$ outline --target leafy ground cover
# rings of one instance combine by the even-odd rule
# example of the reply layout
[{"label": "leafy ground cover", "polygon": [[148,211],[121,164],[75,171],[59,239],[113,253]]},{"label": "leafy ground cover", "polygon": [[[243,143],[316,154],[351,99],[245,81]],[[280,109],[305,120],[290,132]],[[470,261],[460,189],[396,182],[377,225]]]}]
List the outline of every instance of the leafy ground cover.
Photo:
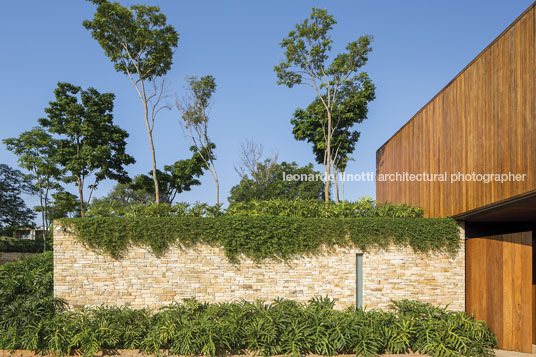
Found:
[{"label": "leafy ground cover", "polygon": [[445,309],[414,301],[393,302],[393,309],[389,311],[348,309],[344,311],[333,310],[334,302],[328,298],[314,298],[307,304],[286,300],[210,304],[189,300],[157,310],[104,307],[90,307],[70,312],[61,300],[53,298],[52,254],[49,253],[0,266],[0,349],[19,349],[66,354],[76,351],[90,357],[102,349],[129,349],[158,354],[163,349],[169,349],[171,353],[183,355],[221,355],[251,353],[265,355],[285,354],[289,355],[318,354],[322,355],[349,354],[372,356],[383,353],[404,353],[411,351],[437,356],[491,356],[497,340],[483,322],[476,321],[462,312],[452,312]]},{"label": "leafy ground cover", "polygon": [[87,245],[91,249],[118,259],[132,246],[148,246],[156,256],[160,256],[172,246],[189,247],[199,244],[219,245],[224,249],[230,261],[238,263],[240,254],[258,261],[265,259],[286,259],[307,254],[315,254],[326,248],[337,246],[354,246],[364,251],[373,247],[387,247],[392,244],[399,246],[411,246],[415,251],[426,252],[456,253],[459,248],[459,230],[455,220],[448,218],[407,218],[373,217],[349,218],[310,218],[275,216],[245,216],[193,217],[106,217],[65,219],[61,222],[70,230],[74,231],[76,239]]}]

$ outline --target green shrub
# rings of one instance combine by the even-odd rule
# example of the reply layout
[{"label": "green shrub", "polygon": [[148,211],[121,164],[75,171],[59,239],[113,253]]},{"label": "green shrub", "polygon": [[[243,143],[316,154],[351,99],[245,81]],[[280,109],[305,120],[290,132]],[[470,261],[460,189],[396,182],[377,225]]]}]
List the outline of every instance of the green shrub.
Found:
[{"label": "green shrub", "polygon": [[21,342],[32,344],[36,337],[32,335],[35,330],[42,327],[45,320],[52,319],[63,307],[63,301],[53,297],[53,275],[52,252],[47,252],[12,263],[0,265],[0,346],[7,348],[15,348]]},{"label": "green shrub", "polygon": [[41,239],[31,240],[21,239],[10,237],[0,237],[0,252],[10,252],[33,253],[39,253],[43,251],[43,240]]},{"label": "green shrub", "polygon": [[423,216],[423,209],[416,207],[412,207],[402,204],[394,204],[388,203],[378,204],[371,198],[366,197],[354,202],[345,201],[337,203],[332,201],[327,204],[321,200],[275,200],[239,202],[231,203],[225,213],[234,216],[260,216],[265,215],[310,218],[318,217],[321,218],[347,218],[370,217],[384,217],[417,218]]},{"label": "green shrub", "polygon": [[106,201],[90,206],[88,211],[85,217],[183,217],[187,216],[194,217],[217,217],[223,215],[224,211],[221,205],[215,205],[211,206],[206,203],[197,202],[192,205],[186,202],[182,202],[172,205],[165,203],[144,205],[146,204],[132,204],[126,205],[111,201]]},{"label": "green shrub", "polygon": [[405,353],[412,351],[437,356],[492,356],[497,341],[484,323],[476,321],[462,313],[443,311],[427,319],[398,312],[352,310],[338,311],[333,309],[333,302],[328,299],[313,299],[307,305],[288,300],[277,300],[272,303],[252,302],[208,304],[190,300],[182,304],[166,306],[156,312],[126,308],[87,308],[72,312],[61,312],[37,325],[25,325],[22,333],[23,337],[6,346],[0,340],[0,348],[11,349],[29,349],[67,354],[78,350],[89,357],[104,349],[123,349],[140,350],[147,354],[159,354],[163,348],[177,355],[224,355],[250,353],[262,355],[305,355],[313,353],[320,355],[353,354],[364,356],[374,356],[384,353]]},{"label": "green shrub", "polygon": [[88,217],[182,217],[186,216],[199,217],[240,216],[280,216],[310,218],[345,218],[368,217],[384,217],[417,218],[423,216],[423,209],[402,204],[393,204],[389,203],[377,204],[372,198],[366,197],[354,202],[346,201],[337,203],[333,202],[326,203],[321,200],[310,199],[306,200],[283,200],[275,199],[263,201],[233,202],[227,209],[223,209],[221,205],[211,205],[197,202],[192,205],[184,202],[173,205],[166,204],[152,205],[136,204],[126,205],[113,202],[101,202],[95,205],[91,205],[86,215]]},{"label": "green shrub", "polygon": [[199,243],[222,246],[231,261],[237,262],[241,253],[258,261],[266,258],[285,259],[306,254],[314,254],[326,247],[341,246],[354,246],[364,250],[374,246],[386,247],[391,244],[402,246],[411,246],[417,251],[425,252],[432,251],[456,253],[459,247],[459,234],[456,222],[449,218],[434,219],[428,218],[416,218],[412,219],[375,217],[361,218],[313,218],[258,216],[224,216],[215,218],[180,217],[112,218],[114,217],[63,219],[63,224],[76,231],[77,239],[92,249],[119,259],[131,245],[149,247],[155,255],[160,256],[171,246],[190,247]]},{"label": "green shrub", "polygon": [[490,347],[497,347],[497,339],[490,330],[484,327],[486,323],[476,321],[463,312],[447,311],[447,309],[416,301],[408,300],[393,301],[392,306],[402,319],[414,321],[413,326],[414,334],[411,349],[433,356],[442,356],[455,355],[456,351],[459,355],[470,356],[495,355]]}]

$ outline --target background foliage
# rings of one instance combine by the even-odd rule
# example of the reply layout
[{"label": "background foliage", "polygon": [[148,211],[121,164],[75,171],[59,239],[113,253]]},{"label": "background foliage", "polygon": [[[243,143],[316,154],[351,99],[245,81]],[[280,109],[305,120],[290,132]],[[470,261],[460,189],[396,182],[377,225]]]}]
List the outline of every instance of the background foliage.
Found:
[{"label": "background foliage", "polygon": [[363,217],[386,217],[417,218],[423,216],[423,209],[402,204],[383,203],[378,205],[372,198],[365,197],[357,201],[332,202],[327,204],[319,199],[285,199],[251,200],[243,202],[232,202],[226,210],[219,205],[211,205],[197,202],[193,204],[183,202],[172,205],[168,204],[162,204],[158,205],[125,200],[109,199],[95,200],[87,213],[88,217],[165,217],[176,216],[215,217],[224,215],[233,216],[280,216],[310,218],[318,217],[323,218],[336,217],[340,218]]},{"label": "background foliage", "polygon": [[390,217],[413,218],[422,217],[424,212],[422,208],[408,206],[404,204],[393,204],[389,203],[377,204],[371,197],[365,197],[357,201],[353,202],[348,201],[338,202],[331,201],[327,204],[323,201],[312,199],[288,200],[276,199],[260,201],[256,200],[244,202],[237,202],[231,203],[226,213],[231,215],[248,216],[258,216],[262,215],[281,216],[291,216],[307,218],[320,217],[337,217],[341,218],[346,217]]},{"label": "background foliage", "polygon": [[182,202],[172,205],[164,203],[157,204],[123,204],[122,202],[110,200],[112,201],[100,201],[91,206],[87,216],[90,217],[136,217],[140,218],[145,217],[181,217],[185,216],[198,217],[214,217],[223,215],[225,212],[220,205],[209,205],[206,203],[197,202],[193,204]]},{"label": "background foliage", "polygon": [[35,193],[35,189],[31,182],[20,171],[10,168],[8,165],[0,164],[0,232],[4,234],[10,234],[16,227],[33,226],[32,220],[35,216],[34,212],[26,206],[25,202],[21,197],[22,194],[31,194]]},{"label": "background foliage", "polygon": [[43,239],[38,238],[34,240],[24,239],[20,239],[12,237],[0,237],[0,252],[11,252],[34,253],[41,253],[43,250]]},{"label": "background foliage", "polygon": [[237,202],[245,202],[255,200],[270,200],[279,199],[283,200],[310,199],[319,199],[323,198],[324,183],[320,180],[285,180],[283,176],[304,175],[310,175],[312,178],[321,173],[314,170],[313,165],[309,164],[301,167],[295,162],[285,162],[277,163],[270,160],[272,159],[267,159],[263,162],[256,163],[254,170],[246,175],[242,175],[240,182],[231,188],[228,199],[231,204]]}]

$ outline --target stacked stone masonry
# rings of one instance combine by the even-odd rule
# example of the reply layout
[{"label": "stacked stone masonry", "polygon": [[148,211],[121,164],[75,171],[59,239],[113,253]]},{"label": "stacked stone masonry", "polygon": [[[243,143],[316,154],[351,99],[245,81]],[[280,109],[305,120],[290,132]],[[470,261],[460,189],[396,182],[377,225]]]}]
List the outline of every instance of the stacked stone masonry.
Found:
[{"label": "stacked stone masonry", "polygon": [[[336,247],[320,255],[305,256],[286,262],[269,260],[258,264],[244,257],[239,264],[230,264],[222,248],[202,245],[186,250],[171,248],[159,259],[143,247],[131,247],[120,261],[93,251],[77,241],[74,235],[57,226],[54,237],[54,293],[56,297],[63,298],[73,307],[91,305],[130,306],[134,308],[148,307],[153,308],[188,298],[195,298],[200,301],[215,302],[262,299],[267,301],[280,297],[306,302],[314,296],[329,296],[335,300],[337,309],[356,305],[356,255],[362,253],[356,249]],[[462,238],[458,255],[415,253],[412,248],[393,246],[386,249],[372,249],[363,253],[363,299],[365,308],[387,308],[392,299],[415,299],[439,305],[449,305],[450,310],[465,310],[465,264],[464,243]]]}]

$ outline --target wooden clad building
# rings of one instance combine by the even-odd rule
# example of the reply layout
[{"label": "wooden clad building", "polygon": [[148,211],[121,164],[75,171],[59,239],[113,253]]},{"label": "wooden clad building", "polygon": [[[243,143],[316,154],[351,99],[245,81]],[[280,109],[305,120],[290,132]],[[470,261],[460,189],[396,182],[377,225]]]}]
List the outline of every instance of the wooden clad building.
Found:
[{"label": "wooden clad building", "polygon": [[[402,202],[423,207],[429,217],[452,216],[536,190],[536,177],[534,173],[536,160],[536,73],[535,6],[533,5],[484,50],[443,89],[434,97],[377,151],[377,174],[403,173],[416,174],[426,173],[433,174],[448,173],[448,181],[410,182],[377,181],[376,192],[378,201]],[[483,174],[527,174],[524,181],[493,182],[487,183],[475,181],[450,182],[451,175],[459,173],[472,174],[473,172]]]},{"label": "wooden clad building", "polygon": [[534,251],[536,224],[536,3],[534,3],[418,112],[377,151],[376,197],[378,202],[404,203],[424,208],[427,217],[441,217],[450,216],[466,223],[466,312],[486,321],[497,336],[501,348],[529,353],[536,342],[536,284]]}]

